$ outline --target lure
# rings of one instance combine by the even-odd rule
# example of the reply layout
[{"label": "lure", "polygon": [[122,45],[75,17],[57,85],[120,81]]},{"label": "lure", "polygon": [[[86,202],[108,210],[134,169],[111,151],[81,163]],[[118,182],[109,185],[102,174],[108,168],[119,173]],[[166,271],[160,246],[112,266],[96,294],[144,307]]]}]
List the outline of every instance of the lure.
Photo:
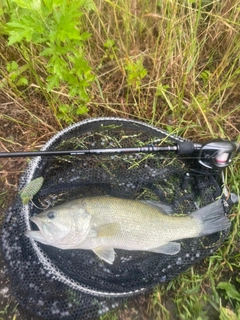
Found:
[{"label": "lure", "polygon": [[44,180],[44,178],[42,177],[40,177],[33,180],[22,189],[19,193],[23,204],[25,205],[30,201],[31,201],[33,197],[41,188],[43,184]]}]

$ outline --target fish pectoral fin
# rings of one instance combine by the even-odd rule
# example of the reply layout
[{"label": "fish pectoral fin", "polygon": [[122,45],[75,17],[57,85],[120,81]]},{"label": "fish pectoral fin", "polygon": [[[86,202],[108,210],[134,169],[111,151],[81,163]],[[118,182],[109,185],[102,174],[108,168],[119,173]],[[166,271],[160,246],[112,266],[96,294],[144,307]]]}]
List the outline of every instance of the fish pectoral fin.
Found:
[{"label": "fish pectoral fin", "polygon": [[99,247],[92,249],[95,254],[101,259],[105,261],[110,264],[114,264],[113,263],[115,259],[115,252],[113,248],[107,247]]},{"label": "fish pectoral fin", "polygon": [[116,236],[121,230],[120,225],[116,222],[112,223],[110,223],[101,225],[94,228],[94,229],[96,232],[96,236],[101,238],[110,237]]},{"label": "fish pectoral fin", "polygon": [[169,242],[167,243],[162,245],[158,247],[149,249],[148,251],[155,252],[155,253],[159,253],[171,255],[175,255],[176,254],[180,251],[181,247],[180,243],[174,242]]}]

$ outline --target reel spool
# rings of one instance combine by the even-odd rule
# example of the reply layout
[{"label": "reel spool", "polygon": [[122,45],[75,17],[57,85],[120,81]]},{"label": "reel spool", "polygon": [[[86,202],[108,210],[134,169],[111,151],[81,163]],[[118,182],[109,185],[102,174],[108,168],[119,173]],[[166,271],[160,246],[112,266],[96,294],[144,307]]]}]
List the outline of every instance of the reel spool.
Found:
[{"label": "reel spool", "polygon": [[[199,150],[193,150],[191,155],[168,152],[143,152],[111,154],[56,155],[33,158],[20,180],[19,189],[24,189],[33,179],[44,177],[44,182],[40,190],[27,205],[23,205],[19,195],[7,213],[3,229],[2,244],[5,257],[11,277],[13,293],[20,304],[31,312],[45,319],[90,319],[95,318],[114,308],[126,299],[149,289],[160,283],[168,281],[211,254],[220,246],[228,234],[228,230],[198,238],[181,240],[181,252],[172,256],[147,252],[116,250],[117,255],[113,265],[106,264],[91,251],[83,250],[63,250],[35,242],[24,235],[26,230],[35,227],[28,222],[31,216],[50,206],[54,206],[73,199],[86,196],[108,195],[123,198],[143,200],[154,200],[164,202],[172,206],[174,214],[188,214],[211,203],[222,194],[222,182],[220,172],[199,164]],[[124,148],[150,146],[174,146],[188,140],[173,135],[149,125],[136,121],[117,118],[100,118],[82,121],[59,132],[43,147],[42,151],[50,151],[114,148]],[[225,201],[226,211],[231,207]]]}]

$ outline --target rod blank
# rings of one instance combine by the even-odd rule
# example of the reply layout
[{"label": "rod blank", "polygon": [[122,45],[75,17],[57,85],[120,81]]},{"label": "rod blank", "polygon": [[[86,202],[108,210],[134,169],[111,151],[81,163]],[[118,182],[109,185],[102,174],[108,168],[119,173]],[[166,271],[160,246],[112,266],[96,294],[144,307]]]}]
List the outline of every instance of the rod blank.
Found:
[{"label": "rod blank", "polygon": [[179,154],[192,154],[195,150],[199,150],[202,146],[198,144],[194,144],[189,141],[184,141],[180,142],[173,146],[158,146],[150,145],[141,147],[119,148],[92,149],[78,150],[57,150],[41,151],[19,152],[8,152],[0,153],[0,158],[26,157],[47,156],[62,156],[66,155],[75,156],[93,154],[99,155],[100,154],[109,154],[132,153],[137,153],[144,152],[142,153],[159,152],[172,152],[170,151],[176,152]]}]

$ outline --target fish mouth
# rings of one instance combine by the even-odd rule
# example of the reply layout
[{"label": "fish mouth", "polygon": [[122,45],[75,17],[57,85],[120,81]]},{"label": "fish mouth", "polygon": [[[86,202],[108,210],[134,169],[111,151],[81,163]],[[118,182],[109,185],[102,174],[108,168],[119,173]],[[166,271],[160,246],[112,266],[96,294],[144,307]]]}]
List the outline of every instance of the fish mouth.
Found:
[{"label": "fish mouth", "polygon": [[34,216],[29,219],[33,222],[34,222],[34,224],[38,227],[39,231],[35,231],[38,232],[43,233],[42,230],[43,232],[42,227],[42,222],[39,220],[40,219],[35,216]]},{"label": "fish mouth", "polygon": [[38,217],[34,216],[35,217],[31,217],[30,220],[35,223],[39,230],[28,230],[25,232],[25,236],[38,242],[49,245],[54,239],[54,234],[53,236],[54,231],[51,227],[46,224],[43,223]]},{"label": "fish mouth", "polygon": [[51,223],[49,223],[47,224],[40,220],[37,216],[34,216],[29,219],[37,226],[39,230],[37,231],[31,231],[39,234],[41,234],[42,237],[45,237],[49,239],[54,237],[54,235],[56,232],[54,225]]},{"label": "fish mouth", "polygon": [[[44,244],[48,244],[48,243],[41,230],[31,231],[33,230],[28,230],[26,231],[25,232],[25,236],[33,240],[40,242]],[[35,222],[37,226],[38,226],[36,222],[34,220],[34,224]],[[31,218],[30,220],[32,220]]]}]

